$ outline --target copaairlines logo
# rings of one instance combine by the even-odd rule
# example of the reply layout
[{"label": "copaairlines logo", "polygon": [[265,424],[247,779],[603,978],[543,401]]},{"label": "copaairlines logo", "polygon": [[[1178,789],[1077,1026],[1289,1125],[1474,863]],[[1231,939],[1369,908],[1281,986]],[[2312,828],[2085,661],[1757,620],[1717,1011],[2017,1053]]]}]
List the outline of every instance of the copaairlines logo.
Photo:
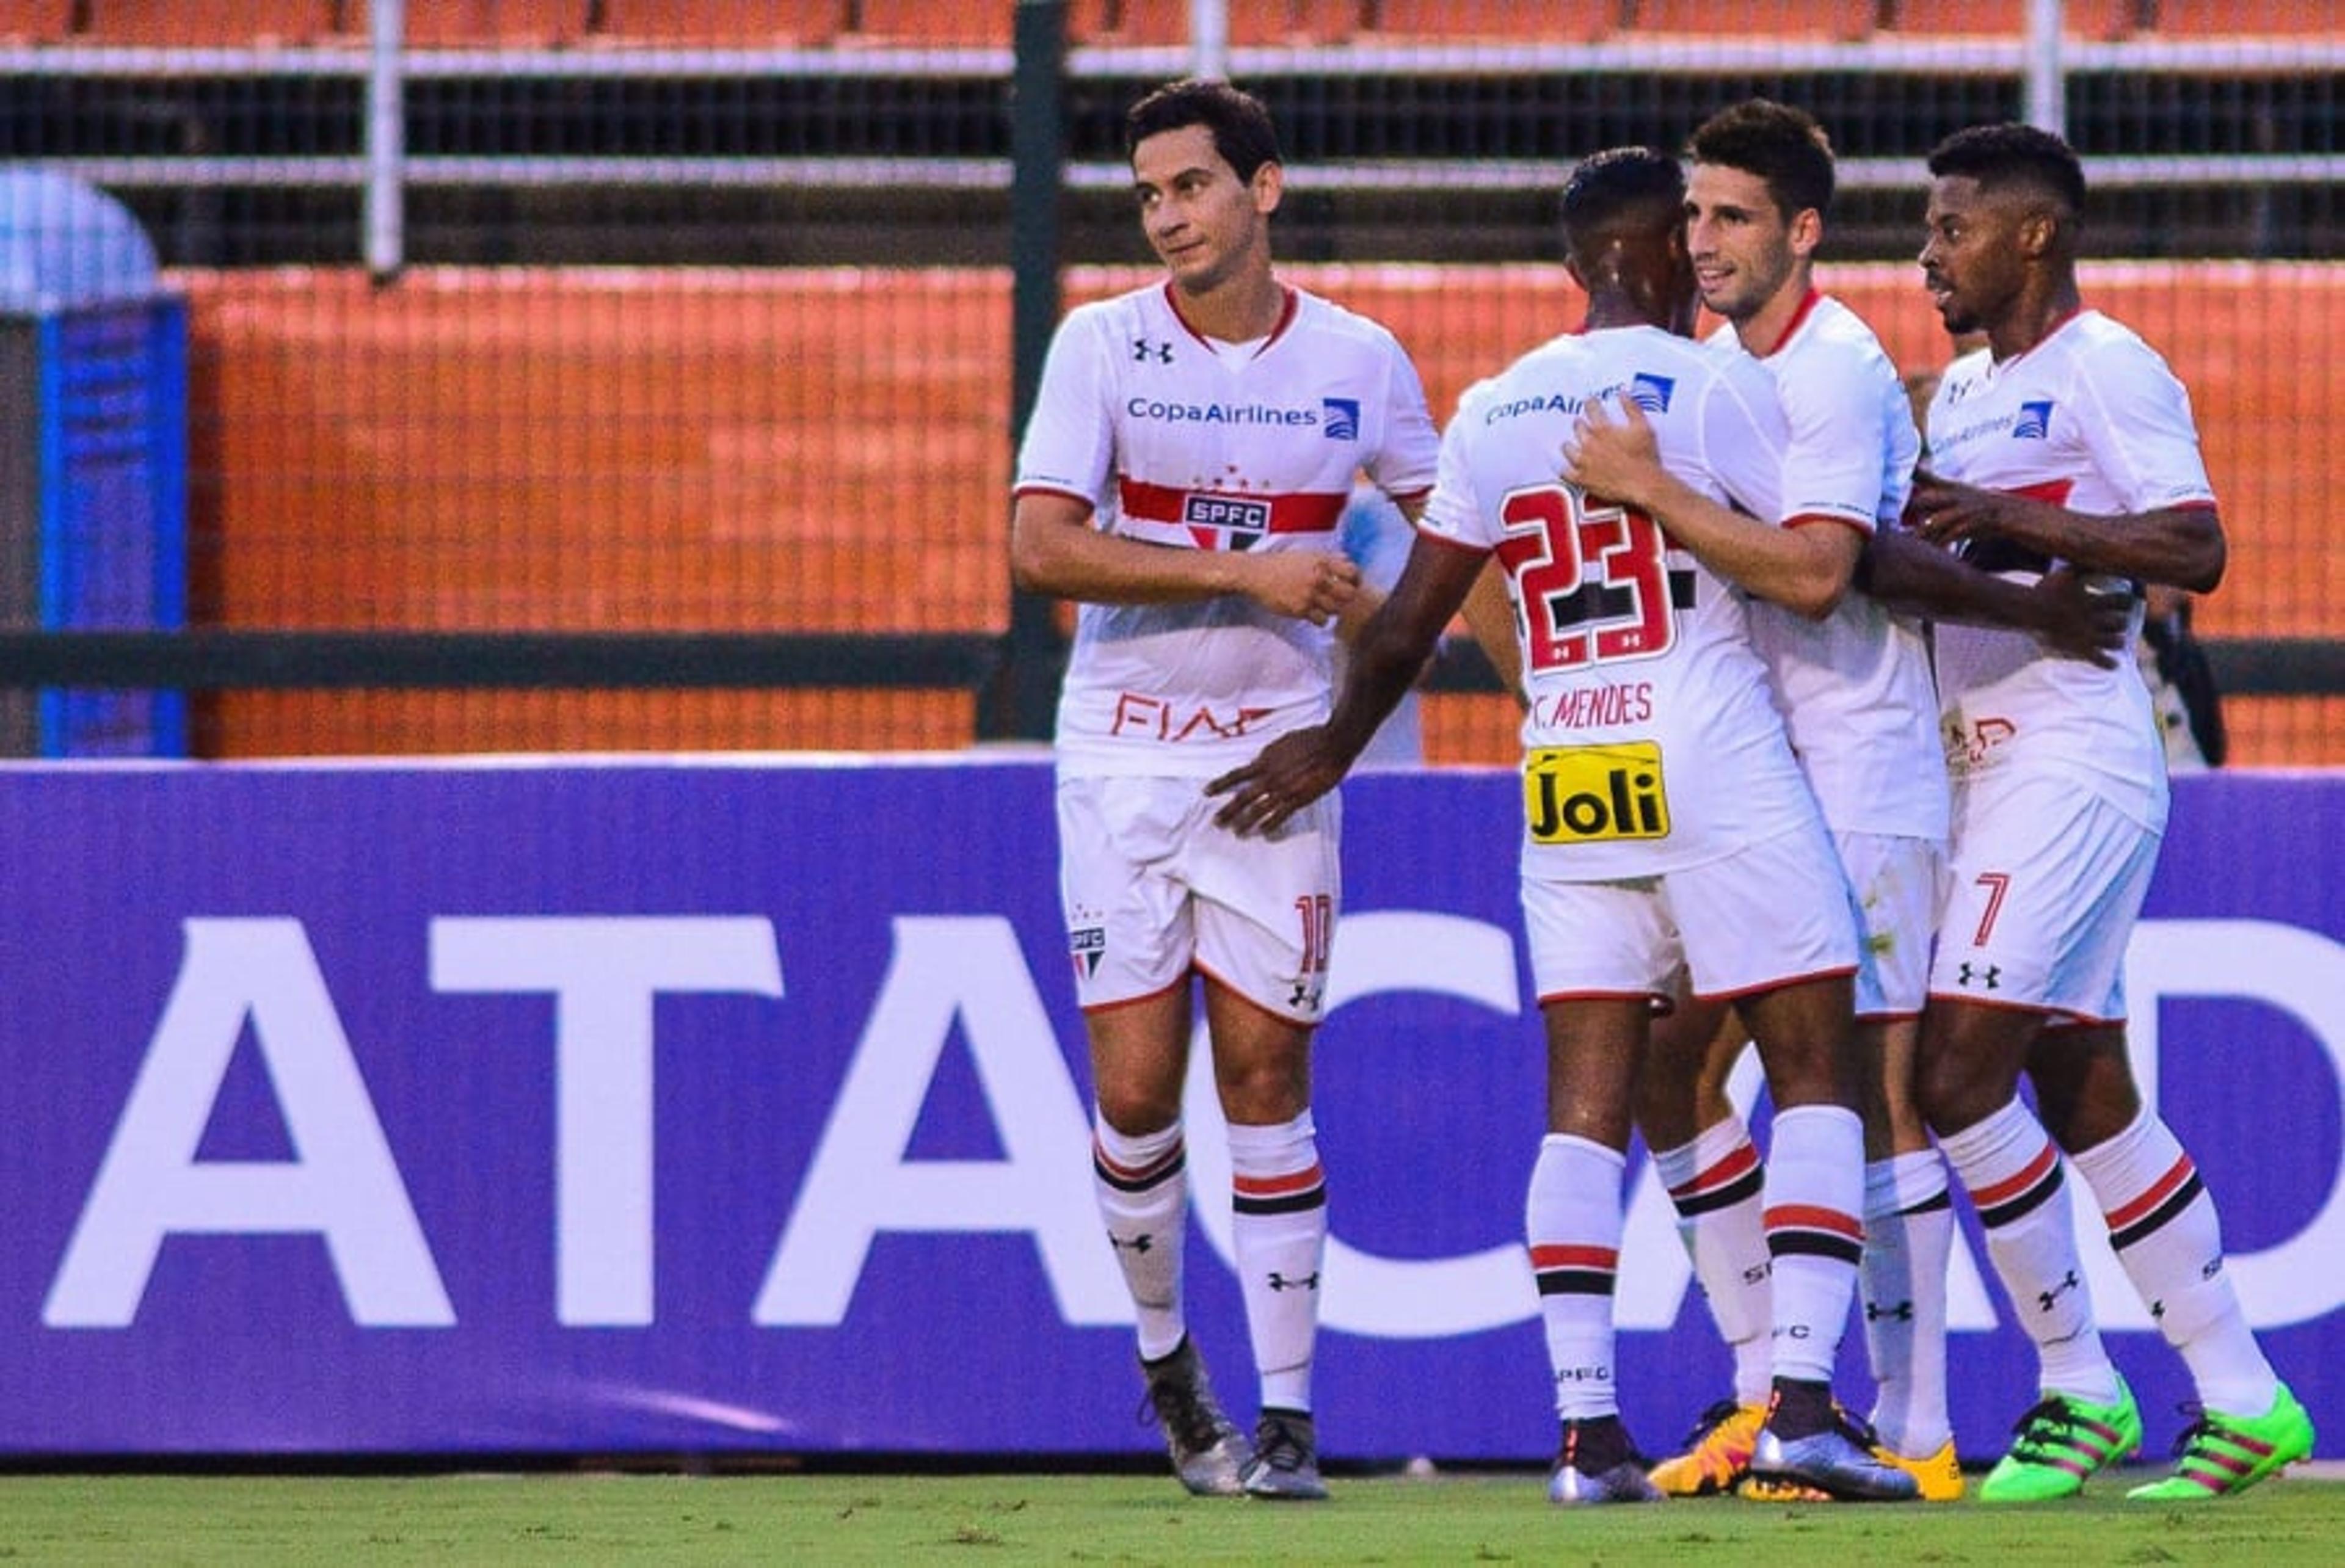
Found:
[{"label": "copaairlines logo", "polygon": [[1285,408],[1260,404],[1238,405],[1188,403],[1136,396],[1127,400],[1126,415],[1134,420],[1246,426],[1265,425],[1293,428],[1312,428],[1322,422],[1319,411],[1304,408]]}]

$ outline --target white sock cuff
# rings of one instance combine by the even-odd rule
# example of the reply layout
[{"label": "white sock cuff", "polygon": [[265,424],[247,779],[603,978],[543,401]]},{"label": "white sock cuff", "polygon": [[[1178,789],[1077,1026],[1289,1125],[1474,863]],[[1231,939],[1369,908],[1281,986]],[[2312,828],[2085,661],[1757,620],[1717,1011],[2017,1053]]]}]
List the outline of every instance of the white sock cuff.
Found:
[{"label": "white sock cuff", "polygon": [[1542,1149],[1572,1150],[1600,1158],[1616,1170],[1626,1171],[1626,1153],[1593,1140],[1570,1134],[1548,1133],[1542,1138]]},{"label": "white sock cuff", "polygon": [[1748,1127],[1739,1115],[1731,1115],[1703,1129],[1690,1142],[1652,1154],[1656,1169],[1665,1188],[1674,1190],[1683,1186],[1737,1150],[1751,1142]]},{"label": "white sock cuff", "polygon": [[1164,1128],[1155,1132],[1133,1136],[1118,1131],[1095,1111],[1092,1128],[1097,1146],[1112,1165],[1132,1170],[1144,1170],[1154,1167],[1181,1146],[1183,1136],[1183,1125],[1179,1118]]},{"label": "white sock cuff", "polygon": [[2005,1106],[1972,1126],[1938,1140],[1944,1156],[1959,1171],[1998,1159],[2008,1164],[2015,1154],[2023,1164],[2049,1140],[2047,1133],[2023,1100],[2015,1097]]},{"label": "white sock cuff", "polygon": [[1284,1123],[1264,1125],[1229,1124],[1228,1146],[1233,1170],[1235,1174],[1250,1176],[1283,1175],[1308,1168],[1316,1163],[1315,1124],[1308,1108]]},{"label": "white sock cuff", "polygon": [[1945,1196],[1949,1190],[1949,1179],[1944,1160],[1935,1149],[1900,1154],[1885,1160],[1869,1162],[1865,1168],[1864,1216],[1869,1219],[1903,1212]]}]

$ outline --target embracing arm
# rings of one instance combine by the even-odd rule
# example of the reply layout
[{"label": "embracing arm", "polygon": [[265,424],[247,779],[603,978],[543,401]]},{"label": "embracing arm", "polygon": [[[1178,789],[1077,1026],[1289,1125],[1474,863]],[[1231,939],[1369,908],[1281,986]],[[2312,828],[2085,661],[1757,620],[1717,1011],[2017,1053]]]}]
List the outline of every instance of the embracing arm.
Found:
[{"label": "embracing arm", "polygon": [[1599,402],[1586,409],[1564,453],[1563,477],[1587,492],[1630,506],[1659,522],[1673,541],[1695,555],[1711,571],[1751,592],[1813,620],[1828,616],[1850,585],[1864,541],[1860,531],[1843,523],[1781,527],[1744,516],[1688,486],[1661,465],[1651,428],[1633,402],[1621,399],[1619,422],[1607,418]]},{"label": "embracing arm", "polygon": [[1925,542],[1944,546],[1974,536],[2001,539],[2038,554],[2064,561],[2081,570],[2204,592],[2218,585],[2227,565],[2227,543],[2218,511],[2211,505],[2168,507],[2136,513],[2100,515],[2074,511],[2046,501],[1966,485],[1919,470],[1905,513],[1908,523]]},{"label": "embracing arm", "polygon": [[1442,630],[1457,612],[1486,559],[1484,553],[1418,536],[1398,583],[1351,645],[1345,678],[1327,723],[1285,734],[1269,744],[1253,761],[1208,783],[1208,794],[1229,795],[1214,820],[1241,835],[1274,833],[1291,814],[1335,786],[1421,672]]},{"label": "embracing arm", "polygon": [[1985,572],[1900,529],[1883,528],[1869,541],[1858,572],[1858,587],[1894,610],[1939,622],[2006,628],[2029,632],[2056,654],[2111,668],[2126,642],[2129,626],[2129,604],[2126,597],[2091,592],[2083,575],[2067,567],[2056,568],[2031,586]]}]

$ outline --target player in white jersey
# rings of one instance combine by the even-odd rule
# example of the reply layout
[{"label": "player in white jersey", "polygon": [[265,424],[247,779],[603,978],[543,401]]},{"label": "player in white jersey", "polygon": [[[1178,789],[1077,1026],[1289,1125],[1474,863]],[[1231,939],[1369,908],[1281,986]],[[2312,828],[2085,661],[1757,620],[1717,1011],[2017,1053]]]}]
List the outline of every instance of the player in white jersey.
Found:
[{"label": "player in white jersey", "polygon": [[[1777,1262],[1772,1403],[1758,1464],[1844,1496],[1913,1497],[1915,1483],[1853,1443],[1837,1421],[1829,1381],[1854,1285],[1863,1172],[1850,1006],[1857,930],[1831,843],[1792,753],[1750,636],[1744,595],[1721,576],[1721,565],[1820,611],[1847,584],[1860,541],[1849,529],[1779,528],[1784,427],[1771,382],[1754,360],[1710,353],[1690,339],[1696,298],[1682,230],[1683,175],[1667,156],[1633,147],[1590,157],[1573,173],[1563,199],[1568,264],[1589,297],[1585,330],[1552,340],[1467,393],[1443,440],[1440,478],[1401,582],[1362,634],[1327,724],[1286,737],[1212,787],[1231,795],[1222,818],[1245,832],[1274,835],[1338,781],[1402,692],[1491,553],[1506,567],[1518,618],[1526,699],[1524,909],[1548,1047],[1548,1131],[1531,1177],[1526,1218],[1562,1434],[1548,1495],[1562,1504],[1656,1499],[1620,1419],[1615,1386],[1612,1310],[1633,1078],[1655,1007],[1666,1005],[1685,972],[1696,995],[1738,997],[1755,1032],[1780,1112],[1768,1185]],[[1558,476],[1557,462],[1580,409],[1618,397],[1643,409],[1670,471],[1711,498],[1740,503],[1670,539],[1642,511],[1592,498]]]},{"label": "player in white jersey", "polygon": [[[1911,1102],[1912,1052],[1924,987],[1948,810],[1928,658],[1920,626],[1852,592],[1819,619],[1760,596],[1750,606],[1753,640],[1766,662],[1796,755],[1835,839],[1866,936],[1855,994],[1858,1046],[1866,1067],[1863,1304],[1876,1385],[1876,1453],[1914,1474],[1925,1498],[1952,1501],[1964,1488],[1945,1411],[1944,1283],[1954,1228],[1944,1170]],[[1761,362],[1772,376],[1791,430],[1784,481],[1796,516],[1865,535],[1898,526],[1920,444],[1903,385],[1869,328],[1843,305],[1817,292],[1812,273],[1835,180],[1829,139],[1805,111],[1755,98],[1712,115],[1689,141],[1688,242],[1704,303],[1727,322],[1709,341],[1713,350]],[[1706,1411],[1685,1452],[1653,1468],[1654,1483],[1673,1495],[1701,1495],[1740,1488],[1747,1477],[1771,1389],[1770,1273],[1760,1154],[1724,1087],[1746,1035],[1724,1001],[1686,999],[1659,1022],[1638,1093],[1638,1122],[1670,1196],[1713,1318],[1735,1355],[1734,1398]],[[1567,476],[1587,490],[1630,501],[1672,528],[1684,510],[1709,504],[1661,469],[1645,422],[1630,409],[1625,423],[1585,420]]]},{"label": "player in white jersey", "polygon": [[[1332,799],[1270,840],[1245,843],[1213,821],[1203,784],[1271,738],[1325,718],[1331,687],[1332,624],[1358,600],[1359,572],[1337,547],[1337,523],[1361,473],[1415,514],[1433,480],[1437,440],[1414,367],[1383,327],[1279,281],[1268,239],[1284,178],[1274,126],[1259,102],[1224,83],[1183,81],[1135,104],[1125,128],[1143,230],[1171,274],[1167,281],[1070,311],[1052,344],[1018,465],[1011,559],[1020,586],[1081,602],[1056,730],[1061,893],[1095,1083],[1093,1185],[1136,1309],[1142,1368],[1179,1476],[1193,1492],[1324,1499],[1310,1389],[1327,1209],[1310,1101],[1310,1052],[1338,905],[1338,805]],[[1251,1445],[1220,1409],[1188,1330],[1182,1287],[1187,1193],[1182,1106],[1193,1013],[1198,976],[1233,1175],[1233,1246],[1261,1389],[1261,1417]]]},{"label": "player in white jersey", "polygon": [[[2168,803],[2162,746],[2136,663],[2103,667],[2048,658],[2022,636],[1950,624],[1937,629],[1938,674],[1954,792],[1951,866],[1919,1053],[1921,1108],[1979,1211],[1993,1262],[2039,1355],[2041,1400],[2022,1420],[2014,1447],[1980,1488],[1987,1502],[2067,1497],[2140,1442],[2140,1412],[2102,1345],[2082,1277],[2057,1150],[2066,1150],[2106,1216],[2119,1260],[2192,1373],[2204,1413],[2183,1436],[2177,1472],[2128,1496],[2181,1502],[2234,1492],[2311,1451],[2313,1427],[2255,1343],[2223,1263],[2218,1217],[2193,1164],[2164,1121],[2143,1106],[2124,1047],[2123,957],[2153,866]],[[1924,278],[1950,331],[1985,331],[1987,344],[1948,368],[1928,410],[1931,471],[1919,476],[1909,514],[1921,538],[2019,581],[2065,562],[2132,601],[2148,582],[2203,593],[2221,578],[2227,548],[2185,390],[2160,357],[2127,328],[2084,307],[2075,271],[2086,182],[2075,152],[2049,132],[2010,124],[1959,132],[1933,152]],[[2034,1113],[2017,1093],[2024,1071],[2036,1091]]]}]

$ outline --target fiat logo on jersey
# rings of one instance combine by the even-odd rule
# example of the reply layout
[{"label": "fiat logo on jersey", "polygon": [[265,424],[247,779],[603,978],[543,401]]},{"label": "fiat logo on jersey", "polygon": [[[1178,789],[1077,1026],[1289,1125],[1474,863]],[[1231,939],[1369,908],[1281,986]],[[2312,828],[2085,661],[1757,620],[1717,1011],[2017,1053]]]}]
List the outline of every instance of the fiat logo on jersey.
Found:
[{"label": "fiat logo on jersey", "polygon": [[1272,510],[1266,501],[1228,495],[1192,493],[1184,497],[1183,521],[1189,525],[1257,535],[1268,531]]}]

